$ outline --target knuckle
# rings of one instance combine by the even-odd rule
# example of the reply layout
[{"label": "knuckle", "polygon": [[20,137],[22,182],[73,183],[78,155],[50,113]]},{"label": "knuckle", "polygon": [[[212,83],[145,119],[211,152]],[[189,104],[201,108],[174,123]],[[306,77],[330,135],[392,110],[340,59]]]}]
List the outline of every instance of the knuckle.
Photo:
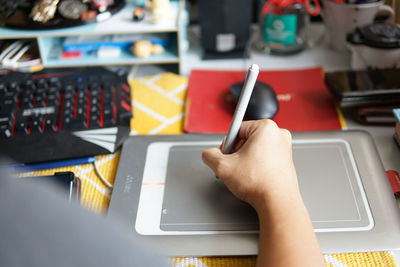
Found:
[{"label": "knuckle", "polygon": [[268,119],[264,119],[259,121],[259,127],[263,130],[271,129],[276,128],[278,128],[276,123],[272,120]]},{"label": "knuckle", "polygon": [[203,160],[207,162],[211,161],[213,157],[213,154],[214,148],[208,148],[204,150],[203,150],[201,155]]},{"label": "knuckle", "polygon": [[263,120],[258,121],[260,127],[267,128],[270,124],[270,120],[266,119],[263,119]]},{"label": "knuckle", "polygon": [[281,129],[283,134],[287,140],[291,141],[292,140],[292,136],[290,131],[286,129]]},{"label": "knuckle", "polygon": [[227,171],[228,166],[225,161],[221,160],[219,160],[215,162],[215,166],[214,167],[215,173],[219,176],[223,177],[224,175]]}]

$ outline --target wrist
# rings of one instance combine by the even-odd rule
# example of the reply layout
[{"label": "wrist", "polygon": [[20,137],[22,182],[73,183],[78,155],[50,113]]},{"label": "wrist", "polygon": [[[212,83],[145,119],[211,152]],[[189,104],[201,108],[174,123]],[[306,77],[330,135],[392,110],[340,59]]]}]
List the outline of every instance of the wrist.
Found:
[{"label": "wrist", "polygon": [[296,189],[289,189],[285,190],[275,190],[272,192],[265,193],[260,196],[258,196],[252,201],[250,203],[259,215],[261,214],[265,215],[270,214],[274,215],[278,213],[288,212],[292,212],[293,210],[305,208],[300,192]]},{"label": "wrist", "polygon": [[264,182],[259,185],[254,193],[249,195],[249,202],[256,210],[261,209],[278,206],[288,203],[288,204],[303,203],[301,195],[299,190],[296,173],[294,169],[289,168],[284,170],[280,169],[275,173],[269,173],[268,176],[264,177]]}]

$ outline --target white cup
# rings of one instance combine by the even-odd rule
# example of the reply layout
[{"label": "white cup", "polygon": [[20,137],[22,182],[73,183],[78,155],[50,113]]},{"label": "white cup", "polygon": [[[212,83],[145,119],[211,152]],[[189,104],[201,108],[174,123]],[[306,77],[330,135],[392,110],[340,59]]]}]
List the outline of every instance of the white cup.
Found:
[{"label": "white cup", "polygon": [[360,70],[368,68],[400,68],[400,48],[396,49],[380,49],[367,46],[363,45],[356,46],[352,45],[350,47],[352,54],[351,61],[351,65],[352,69],[356,70]]},{"label": "white cup", "polygon": [[352,53],[351,60],[351,65],[354,70],[370,68],[392,68],[399,67],[400,61],[400,26],[395,24],[383,23],[373,23],[373,24],[358,28],[353,32],[347,36],[348,46]]},{"label": "white cup", "polygon": [[358,4],[346,4],[333,2],[332,0],[322,0],[322,6],[321,13],[326,28],[330,38],[330,45],[334,50],[341,51],[348,51],[346,43],[346,37],[347,33],[352,32],[355,28],[367,25],[372,23],[378,14],[387,14],[388,17],[387,22],[394,22],[394,11],[390,6],[384,5],[384,1],[379,1],[370,3]]}]

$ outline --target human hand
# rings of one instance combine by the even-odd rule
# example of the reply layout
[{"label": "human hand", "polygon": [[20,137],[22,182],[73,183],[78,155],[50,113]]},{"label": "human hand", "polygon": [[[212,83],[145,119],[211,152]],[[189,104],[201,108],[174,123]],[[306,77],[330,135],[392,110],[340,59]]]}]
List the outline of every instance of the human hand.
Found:
[{"label": "human hand", "polygon": [[297,197],[300,196],[295,169],[292,159],[292,151],[291,136],[290,132],[284,129],[280,129],[273,120],[260,120],[243,122],[238,135],[238,139],[232,154],[223,154],[219,148],[210,148],[203,151],[202,157],[204,161],[236,196],[252,205],[256,210],[266,203],[273,203],[275,199],[279,201],[288,195]]},{"label": "human hand", "polygon": [[258,213],[260,228],[259,251],[257,261],[257,266],[325,266],[324,260],[317,241],[308,212],[302,200],[298,186],[296,173],[292,158],[292,150],[291,135],[288,130],[280,129],[272,120],[260,120],[243,122],[239,131],[237,143],[232,154],[223,154],[219,148],[211,148],[204,150],[202,156],[204,161],[236,196],[252,205]]}]

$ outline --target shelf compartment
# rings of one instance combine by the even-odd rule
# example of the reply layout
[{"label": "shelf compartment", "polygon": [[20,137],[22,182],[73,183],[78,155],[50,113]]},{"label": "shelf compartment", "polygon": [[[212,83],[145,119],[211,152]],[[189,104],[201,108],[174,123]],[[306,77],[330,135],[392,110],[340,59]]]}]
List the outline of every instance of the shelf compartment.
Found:
[{"label": "shelf compartment", "polygon": [[179,63],[179,59],[176,53],[172,51],[166,50],[163,54],[159,55],[153,55],[147,58],[141,58],[135,57],[131,54],[129,52],[123,51],[119,57],[111,58],[99,58],[95,55],[87,55],[80,58],[72,59],[58,58],[60,59],[47,59],[43,60],[45,67],[67,67],[86,66],[119,65],[149,64],[158,64]]},{"label": "shelf compartment", "polygon": [[[65,38],[61,37],[44,37],[38,38],[38,41],[42,56],[43,64],[47,67],[62,67],[85,66],[114,65],[152,64],[160,64],[179,63],[176,33],[171,33],[167,35],[167,40],[168,45],[163,54],[153,55],[146,58],[135,57],[129,50],[122,50],[120,56],[111,58],[101,58],[97,57],[96,53],[85,54],[77,58],[65,58],[61,57],[63,50],[62,51],[63,43]],[[162,36],[165,37],[164,33]]]}]

